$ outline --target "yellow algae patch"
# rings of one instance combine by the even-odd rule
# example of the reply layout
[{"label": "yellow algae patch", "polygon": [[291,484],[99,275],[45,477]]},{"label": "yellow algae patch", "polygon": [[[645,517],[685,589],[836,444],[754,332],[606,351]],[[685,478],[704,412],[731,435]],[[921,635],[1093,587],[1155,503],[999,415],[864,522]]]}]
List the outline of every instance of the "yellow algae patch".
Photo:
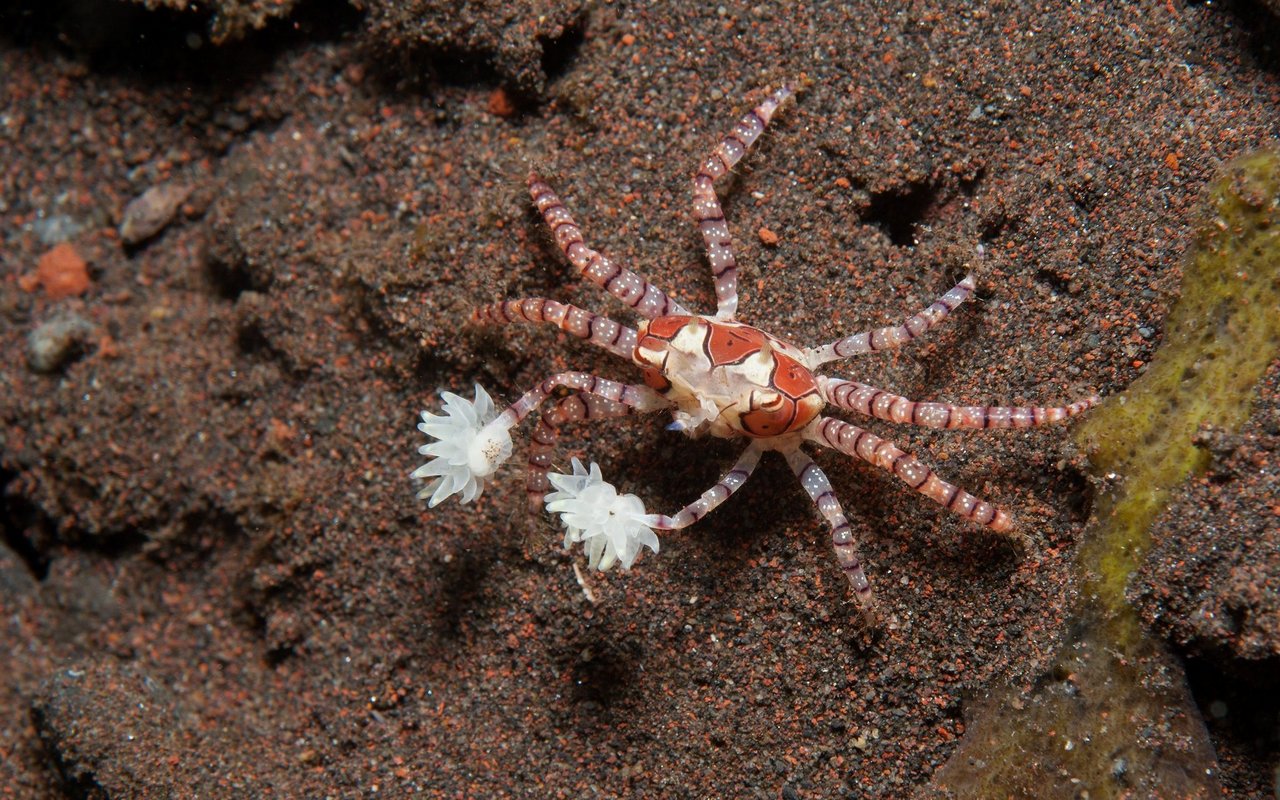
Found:
[{"label": "yellow algae patch", "polygon": [[[1280,153],[1262,152],[1237,159],[1211,188],[1207,216],[1186,259],[1181,296],[1167,318],[1165,339],[1146,372],[1124,392],[1095,409],[1077,429],[1077,440],[1088,453],[1096,474],[1117,480],[1116,489],[1101,494],[1094,513],[1099,525],[1081,548],[1080,564],[1085,572],[1084,592],[1094,594],[1107,612],[1125,607],[1124,588],[1150,543],[1149,529],[1173,492],[1192,474],[1207,466],[1207,453],[1192,442],[1202,424],[1235,430],[1248,417],[1256,384],[1280,348]],[[1126,624],[1125,637],[1136,635],[1136,627]]]},{"label": "yellow algae patch", "polygon": [[1094,410],[1077,430],[1077,440],[1088,453],[1095,473],[1111,483],[1099,496],[1079,554],[1080,600],[1050,676],[1031,691],[1003,690],[977,704],[959,748],[935,776],[935,784],[963,797],[1211,797],[1221,795],[1213,753],[1179,667],[1142,628],[1123,591],[1149,546],[1151,525],[1178,487],[1206,465],[1207,457],[1193,442],[1202,424],[1234,430],[1247,418],[1257,383],[1280,349],[1280,153],[1261,152],[1234,161],[1210,190],[1207,216],[1187,254],[1181,296],[1167,318],[1165,340],[1146,372],[1125,391]]}]

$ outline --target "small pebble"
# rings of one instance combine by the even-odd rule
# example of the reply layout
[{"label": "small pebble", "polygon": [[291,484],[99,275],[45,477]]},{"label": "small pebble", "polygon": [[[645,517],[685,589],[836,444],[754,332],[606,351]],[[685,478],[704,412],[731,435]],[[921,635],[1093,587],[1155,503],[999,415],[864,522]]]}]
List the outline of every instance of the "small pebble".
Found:
[{"label": "small pebble", "polygon": [[191,193],[192,187],[186,185],[164,184],[150,187],[140,196],[129,203],[124,212],[124,216],[119,228],[120,237],[126,245],[136,245],[156,235],[171,222],[179,207]]},{"label": "small pebble", "polygon": [[499,117],[506,118],[514,116],[517,112],[517,107],[509,95],[503,88],[499,87],[494,89],[489,96],[488,105],[489,112],[494,115]]},{"label": "small pebble", "polygon": [[84,224],[67,214],[55,214],[50,216],[37,218],[31,225],[32,230],[43,244],[50,246],[65,242],[77,236],[85,228]]},{"label": "small pebble", "polygon": [[28,349],[27,356],[28,364],[32,370],[42,373],[52,372],[84,352],[87,344],[95,329],[93,324],[76,314],[64,314],[43,323],[28,335]]},{"label": "small pebble", "polygon": [[36,281],[43,289],[50,300],[83,294],[89,287],[91,283],[87,268],[87,263],[72,244],[66,242],[57,245],[40,257],[36,273]]},{"label": "small pebble", "polygon": [[779,240],[779,235],[766,227],[761,227],[758,232],[758,235],[762,243],[768,246],[773,246],[777,244]]}]

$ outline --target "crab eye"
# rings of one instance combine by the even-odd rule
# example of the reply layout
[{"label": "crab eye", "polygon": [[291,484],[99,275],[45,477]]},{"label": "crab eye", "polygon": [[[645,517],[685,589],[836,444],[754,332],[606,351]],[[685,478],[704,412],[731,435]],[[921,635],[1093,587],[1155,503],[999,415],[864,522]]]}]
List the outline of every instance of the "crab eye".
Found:
[{"label": "crab eye", "polygon": [[663,371],[669,354],[668,344],[664,341],[650,337],[644,337],[636,346],[633,357],[639,362],[659,371]]},{"label": "crab eye", "polygon": [[769,391],[752,391],[748,401],[748,410],[739,417],[742,430],[751,436],[768,437],[780,435],[791,430],[797,415],[796,402],[778,393]]},{"label": "crab eye", "polygon": [[754,410],[759,409],[769,411],[773,411],[778,409],[784,404],[784,397],[776,392],[767,391],[763,392],[757,391],[752,391],[748,407]]}]

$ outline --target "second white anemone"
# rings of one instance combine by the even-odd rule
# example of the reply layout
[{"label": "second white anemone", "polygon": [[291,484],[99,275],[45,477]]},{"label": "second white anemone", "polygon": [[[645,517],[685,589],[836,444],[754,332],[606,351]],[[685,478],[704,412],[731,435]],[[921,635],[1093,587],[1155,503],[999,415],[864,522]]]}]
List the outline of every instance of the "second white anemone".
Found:
[{"label": "second white anemone", "polygon": [[419,453],[433,457],[411,474],[413,478],[423,479],[433,477],[438,479],[417,492],[419,498],[430,497],[428,507],[433,507],[454,494],[461,494],[460,502],[467,503],[479,496],[483,491],[485,479],[510,457],[513,447],[510,431],[511,423],[496,414],[493,402],[483,387],[476,383],[474,400],[470,401],[450,392],[441,392],[446,416],[421,412],[422,421],[417,426],[424,434],[439,441],[420,446]]},{"label": "second white anemone", "polygon": [[630,569],[642,547],[646,546],[656,553],[659,548],[658,536],[646,522],[649,518],[641,500],[633,494],[619,494],[613,485],[603,480],[598,464],[592,462],[588,471],[577,458],[572,458],[573,474],[548,473],[548,478],[557,491],[547,494],[545,500],[548,511],[559,514],[566,529],[564,544],[566,549],[576,542],[583,542],[590,567],[603,571],[608,570],[616,561],[625,569]]}]

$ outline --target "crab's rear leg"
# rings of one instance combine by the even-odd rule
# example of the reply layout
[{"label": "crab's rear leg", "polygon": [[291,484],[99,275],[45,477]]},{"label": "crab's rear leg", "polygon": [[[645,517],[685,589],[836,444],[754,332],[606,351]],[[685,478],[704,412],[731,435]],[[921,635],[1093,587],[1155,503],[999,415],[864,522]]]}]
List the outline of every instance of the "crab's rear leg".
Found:
[{"label": "crab's rear leg", "polygon": [[917,402],[866,384],[818,375],[817,380],[820,393],[827,402],[841,408],[895,423],[942,429],[1027,428],[1055,423],[1079,415],[1097,403],[1098,397],[1090,397],[1062,407],[959,406],[934,402]]},{"label": "crab's rear leg", "polygon": [[850,525],[826,475],[809,456],[797,446],[783,453],[791,469],[816,505],[819,512],[832,528],[832,545],[839,564],[849,582],[855,598],[864,615],[870,620],[874,615],[874,599],[859,556]]},{"label": "crab's rear leg", "polygon": [[833,418],[819,416],[805,430],[805,438],[885,469],[912,488],[947,509],[998,532],[1007,533],[1013,524],[1008,514],[989,503],[941,479],[928,467],[890,442],[880,438],[857,426]]},{"label": "crab's rear leg", "polygon": [[637,332],[608,318],[572,305],[542,298],[526,298],[495,303],[478,308],[473,312],[472,321],[484,324],[506,324],[517,321],[550,323],[579,338],[587,341],[630,361],[637,342]]},{"label": "crab's rear leg", "polygon": [[703,163],[693,180],[694,200],[692,213],[704,240],[714,280],[717,300],[717,317],[721,319],[733,319],[738,306],[737,282],[737,264],[732,247],[732,241],[724,214],[714,188],[715,181],[731,170],[750,148],[763,131],[778,108],[791,93],[791,88],[783,86],[744,116],[729,134],[722,139],[708,158]]},{"label": "crab's rear leg", "polygon": [[528,185],[530,196],[553,234],[557,244],[571,264],[586,278],[612,294],[647,319],[673,314],[686,315],[690,312],[655,286],[637,274],[617,264],[585,244],[580,229],[561,200],[547,183],[538,174],[529,174]]},{"label": "crab's rear leg", "polygon": [[540,416],[532,434],[527,463],[526,490],[530,512],[541,512],[544,496],[552,488],[546,474],[552,465],[552,453],[562,426],[571,423],[624,416],[635,413],[635,407],[594,394],[579,392],[557,402],[551,409]]},{"label": "crab's rear leg", "polygon": [[807,364],[811,369],[825,363],[861,354],[896,348],[920,336],[941,322],[957,307],[970,297],[976,285],[973,275],[968,275],[927,308],[900,324],[854,334],[829,344],[807,349]]},{"label": "crab's rear leg", "polygon": [[757,466],[762,451],[754,444],[749,445],[735,464],[716,484],[702,494],[699,499],[688,505],[672,516],[657,514],[648,515],[647,524],[654,529],[663,530],[675,530],[684,528],[696,522],[725,501],[744,484]]}]

